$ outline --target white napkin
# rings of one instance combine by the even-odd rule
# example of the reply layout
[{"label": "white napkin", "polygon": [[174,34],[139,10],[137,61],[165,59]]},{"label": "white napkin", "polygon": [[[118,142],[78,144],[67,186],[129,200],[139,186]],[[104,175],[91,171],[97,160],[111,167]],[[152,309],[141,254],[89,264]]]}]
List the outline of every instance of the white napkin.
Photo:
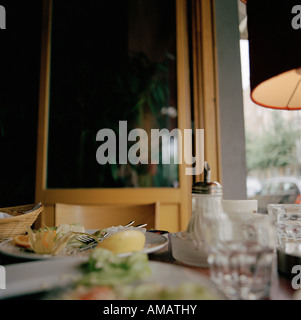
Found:
[{"label": "white napkin", "polygon": [[11,217],[12,216],[4,212],[0,212],[0,219],[5,218]]}]

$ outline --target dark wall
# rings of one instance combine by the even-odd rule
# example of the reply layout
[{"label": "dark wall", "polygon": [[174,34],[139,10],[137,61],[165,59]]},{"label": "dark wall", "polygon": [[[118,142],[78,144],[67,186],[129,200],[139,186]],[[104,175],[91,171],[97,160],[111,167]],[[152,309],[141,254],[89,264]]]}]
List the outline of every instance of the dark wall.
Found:
[{"label": "dark wall", "polygon": [[7,0],[0,3],[6,9],[6,29],[0,29],[0,77],[1,81],[0,90],[0,207],[31,203],[34,202],[36,154],[37,124],[39,89],[39,77],[41,42],[42,0],[21,1],[23,0]]}]

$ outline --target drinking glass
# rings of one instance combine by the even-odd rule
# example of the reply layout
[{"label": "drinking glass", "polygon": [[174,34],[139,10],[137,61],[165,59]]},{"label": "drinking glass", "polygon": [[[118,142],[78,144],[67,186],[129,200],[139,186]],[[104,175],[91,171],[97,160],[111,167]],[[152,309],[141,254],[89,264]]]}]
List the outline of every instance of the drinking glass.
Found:
[{"label": "drinking glass", "polygon": [[230,219],[229,217],[221,219],[205,219],[203,224],[206,249],[208,253],[208,261],[211,279],[213,280],[229,299],[238,300],[242,299],[247,300],[255,300],[268,297],[270,289],[273,262],[274,260],[274,231],[271,220],[268,215],[254,214],[247,220],[243,219]]},{"label": "drinking glass", "polygon": [[274,222],[276,230],[278,241],[278,246],[282,246],[284,243],[288,242],[297,243],[301,243],[301,204],[269,204],[267,207],[269,215]]}]

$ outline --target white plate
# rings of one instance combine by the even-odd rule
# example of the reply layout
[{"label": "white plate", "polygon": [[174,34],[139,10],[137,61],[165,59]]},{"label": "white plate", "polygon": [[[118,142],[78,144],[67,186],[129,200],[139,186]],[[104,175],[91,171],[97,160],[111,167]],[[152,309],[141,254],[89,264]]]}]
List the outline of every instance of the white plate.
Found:
[{"label": "white plate", "polygon": [[[22,295],[38,293],[56,288],[63,288],[70,284],[81,275],[78,267],[85,260],[81,259],[72,259],[62,258],[58,259],[45,261],[37,261],[8,265],[6,268],[6,289],[0,291],[0,299],[17,297]],[[145,279],[143,282],[159,283],[164,286],[174,287],[179,285],[184,282],[192,282],[200,285],[206,288],[218,298],[222,298],[221,294],[210,280],[199,273],[187,268],[166,263],[149,261],[151,272],[151,276]]]},{"label": "white plate", "polygon": [[[40,260],[58,258],[62,258],[62,255],[55,255],[57,256],[49,255],[43,255],[34,253],[21,248],[15,245],[12,240],[6,240],[0,244],[0,253],[8,256],[20,259],[33,260]],[[150,232],[146,232],[146,242],[144,247],[143,252],[147,253],[151,253],[159,250],[163,248],[167,244],[168,240],[167,238],[159,234],[154,233]],[[78,255],[84,256],[88,256],[88,249],[85,253],[85,251]],[[127,256],[132,253],[123,253],[125,254],[120,254],[120,256]],[[92,231],[94,230],[89,230]]]}]

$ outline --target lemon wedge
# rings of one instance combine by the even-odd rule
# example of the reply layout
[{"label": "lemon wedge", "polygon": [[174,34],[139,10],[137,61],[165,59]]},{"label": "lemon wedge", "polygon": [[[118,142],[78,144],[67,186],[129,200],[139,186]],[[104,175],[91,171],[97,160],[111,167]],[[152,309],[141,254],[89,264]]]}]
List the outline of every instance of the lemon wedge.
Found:
[{"label": "lemon wedge", "polygon": [[103,248],[108,250],[116,254],[125,253],[136,251],[139,251],[143,249],[145,244],[145,235],[141,231],[131,230],[124,230],[126,231],[121,231],[113,234],[106,238],[96,246],[102,248]]}]

